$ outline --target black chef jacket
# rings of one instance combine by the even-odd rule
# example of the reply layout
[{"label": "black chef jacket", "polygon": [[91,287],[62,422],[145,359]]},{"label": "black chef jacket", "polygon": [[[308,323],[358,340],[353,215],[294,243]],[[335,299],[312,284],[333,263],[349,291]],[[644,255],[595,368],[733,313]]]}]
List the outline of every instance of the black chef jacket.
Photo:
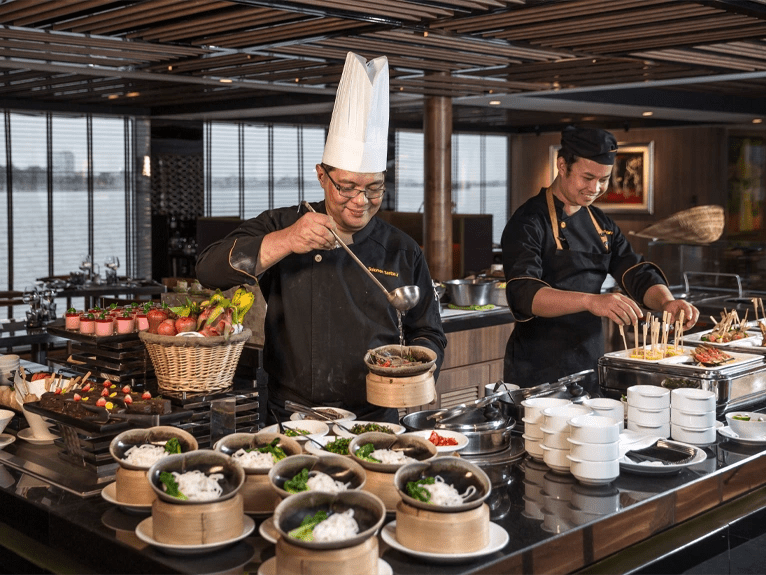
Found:
[{"label": "black chef jacket", "polygon": [[[538,195],[531,198],[514,213],[505,228],[502,237],[503,264],[507,285],[506,292],[509,306],[516,322],[506,349],[504,372],[504,380],[527,388],[587,369],[596,369],[598,360],[604,353],[602,318],[586,312],[551,318],[536,317],[532,313],[532,302],[537,291],[546,286],[563,290],[598,294],[608,273],[613,276],[628,295],[642,305],[645,293],[653,285],[666,283],[661,271],[633,251],[629,243],[616,224],[597,207],[589,208],[598,224],[606,233],[608,250],[597,232],[587,208],[582,208],[570,216],[565,214],[562,202],[554,197],[554,204],[559,224],[559,236],[563,249],[557,250],[544,188]],[[584,385],[591,395],[600,395],[595,372]]]},{"label": "black chef jacket", "polygon": [[[366,400],[366,369],[363,358],[368,349],[400,342],[397,313],[382,292],[342,248],[317,250],[304,254],[291,254],[264,272],[258,281],[267,304],[265,323],[264,367],[268,374],[269,400],[281,403],[287,399],[310,405],[327,405],[349,409],[359,415],[374,409]],[[402,321],[406,344],[427,346],[437,353],[437,367],[442,363],[446,341],[441,322],[438,301],[422,251],[413,238],[374,216],[365,228],[354,234],[350,248],[389,291],[404,285],[418,285],[421,295],[419,303],[404,314]],[[291,226],[302,215],[296,206],[267,211],[246,222],[224,239],[206,248],[199,257],[196,270],[199,281],[204,285],[226,289],[238,284],[255,282],[255,268],[262,240],[265,234]],[[311,205],[320,213],[327,213],[323,201]]]}]

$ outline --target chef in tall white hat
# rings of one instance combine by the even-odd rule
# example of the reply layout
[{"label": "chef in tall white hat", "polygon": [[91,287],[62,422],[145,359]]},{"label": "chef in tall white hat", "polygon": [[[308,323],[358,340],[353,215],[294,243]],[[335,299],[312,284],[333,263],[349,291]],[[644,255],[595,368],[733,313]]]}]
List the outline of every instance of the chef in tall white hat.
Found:
[{"label": "chef in tall white hat", "polygon": [[336,242],[332,229],[389,291],[405,285],[417,285],[422,295],[417,305],[403,315],[402,326],[405,343],[427,347],[437,352],[437,366],[441,366],[446,342],[428,268],[419,245],[404,233],[376,217],[384,196],[388,137],[389,99],[388,63],[385,56],[368,61],[349,51],[338,89],[322,160],[316,167],[317,178],[324,193],[324,201],[310,203],[316,213],[299,206],[270,210],[246,222],[227,237],[203,250],[196,267],[198,281],[209,287],[227,289],[240,284],[258,284],[268,304],[265,321],[264,368],[268,374],[268,410],[281,420],[290,416],[284,407],[285,399],[311,406],[332,406],[353,411],[362,420],[397,422],[398,411],[371,405],[366,401],[366,369],[363,358],[368,349],[400,342],[399,317],[382,292]]}]

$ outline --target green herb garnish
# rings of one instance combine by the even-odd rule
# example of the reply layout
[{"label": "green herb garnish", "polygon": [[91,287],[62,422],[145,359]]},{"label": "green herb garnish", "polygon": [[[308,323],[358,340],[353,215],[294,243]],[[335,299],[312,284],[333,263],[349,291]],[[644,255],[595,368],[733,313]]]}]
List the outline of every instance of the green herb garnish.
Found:
[{"label": "green herb garnish", "polygon": [[368,423],[366,424],[356,424],[351,427],[350,431],[354,434],[360,434],[368,432],[379,432],[391,434],[394,434],[394,431],[389,427],[375,423]]},{"label": "green herb garnish", "polygon": [[288,437],[292,437],[305,436],[309,435],[311,432],[303,429],[297,428],[285,428],[284,435]]},{"label": "green herb garnish", "polygon": [[370,456],[373,451],[375,451],[375,447],[371,442],[359,448],[355,453],[358,458],[368,461],[373,462],[380,463],[380,461]]},{"label": "green herb garnish", "polygon": [[[287,457],[287,456],[283,449],[278,446],[279,438],[275,438],[271,443],[263,447],[257,448],[257,451],[264,453],[271,453],[273,457],[275,462],[281,461],[283,459]],[[245,451],[253,451],[252,449]]]},{"label": "green herb garnish", "polygon": [[327,512],[320,510],[313,516],[308,515],[304,518],[299,527],[288,532],[288,535],[294,538],[300,539],[304,541],[313,541],[313,528],[317,525],[328,518]]},{"label": "green herb garnish", "polygon": [[749,416],[743,415],[736,415],[732,416],[732,419],[742,421],[750,421],[751,418]]},{"label": "green herb garnish", "polygon": [[174,454],[178,454],[182,453],[181,445],[178,439],[174,437],[167,441],[164,448],[167,453]]},{"label": "green herb garnish", "polygon": [[165,492],[169,495],[177,498],[183,500],[188,500],[187,496],[180,492],[178,484],[173,476],[170,472],[160,472],[160,480],[165,486]]},{"label": "green herb garnish", "polygon": [[307,468],[303,468],[300,472],[291,479],[284,482],[284,490],[291,494],[294,494],[309,490],[307,483],[309,476],[309,472]]},{"label": "green herb garnish", "polygon": [[430,492],[421,485],[435,484],[435,477],[427,477],[425,478],[415,481],[407,482],[406,489],[407,494],[414,499],[427,503],[430,502],[431,496]]},{"label": "green herb garnish", "polygon": [[351,438],[339,437],[333,441],[326,444],[325,449],[330,452],[343,455],[348,455],[348,447],[351,441]]}]

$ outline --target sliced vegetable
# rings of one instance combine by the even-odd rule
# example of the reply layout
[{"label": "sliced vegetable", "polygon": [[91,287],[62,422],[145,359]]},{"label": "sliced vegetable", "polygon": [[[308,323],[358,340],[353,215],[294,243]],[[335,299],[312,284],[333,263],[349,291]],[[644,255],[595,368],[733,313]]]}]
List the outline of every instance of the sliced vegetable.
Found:
[{"label": "sliced vegetable", "polygon": [[427,477],[425,478],[414,481],[407,482],[406,489],[407,494],[414,499],[428,503],[431,498],[431,494],[423,485],[435,484],[435,477]]},{"label": "sliced vegetable", "polygon": [[299,527],[288,532],[289,536],[306,541],[313,541],[313,529],[320,523],[328,518],[327,512],[320,510],[313,516],[306,516]]},{"label": "sliced vegetable", "polygon": [[160,472],[160,481],[164,484],[166,493],[171,496],[183,500],[188,500],[187,496],[180,492],[179,487],[173,476],[170,472]]},{"label": "sliced vegetable", "polygon": [[[264,453],[271,453],[273,457],[275,462],[281,461],[283,459],[287,457],[287,456],[283,449],[278,446],[279,438],[275,438],[270,444],[263,447],[257,448],[257,451]],[[246,451],[253,451],[252,449]]]},{"label": "sliced vegetable", "polygon": [[348,455],[348,447],[351,441],[351,438],[339,437],[333,441],[326,444],[325,449],[330,452],[343,455]]},{"label": "sliced vegetable", "polygon": [[359,424],[355,424],[350,428],[351,433],[356,434],[356,435],[368,432],[379,432],[391,434],[394,434],[394,432],[390,427],[372,422],[374,423]]},{"label": "sliced vegetable", "polygon": [[380,463],[380,461],[370,456],[373,451],[375,451],[375,447],[371,442],[359,448],[356,452],[356,456],[361,459],[372,462]]},{"label": "sliced vegetable", "polygon": [[178,454],[182,453],[181,445],[178,439],[174,437],[167,441],[164,448],[167,453],[174,454]]},{"label": "sliced vegetable", "polygon": [[310,431],[298,428],[285,428],[284,435],[288,437],[292,437],[305,436],[310,434]]}]

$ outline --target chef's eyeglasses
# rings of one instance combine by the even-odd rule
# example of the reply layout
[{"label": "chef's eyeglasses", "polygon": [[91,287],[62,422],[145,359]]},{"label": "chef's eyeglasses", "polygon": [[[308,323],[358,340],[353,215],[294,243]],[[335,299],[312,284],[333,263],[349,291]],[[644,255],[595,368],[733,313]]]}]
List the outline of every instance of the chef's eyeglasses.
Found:
[{"label": "chef's eyeglasses", "polygon": [[363,193],[367,199],[378,199],[385,193],[385,186],[371,189],[359,189],[352,186],[344,187],[339,184],[331,177],[328,169],[324,164],[320,164],[328,178],[341,196],[351,199],[355,198],[359,193]]}]

